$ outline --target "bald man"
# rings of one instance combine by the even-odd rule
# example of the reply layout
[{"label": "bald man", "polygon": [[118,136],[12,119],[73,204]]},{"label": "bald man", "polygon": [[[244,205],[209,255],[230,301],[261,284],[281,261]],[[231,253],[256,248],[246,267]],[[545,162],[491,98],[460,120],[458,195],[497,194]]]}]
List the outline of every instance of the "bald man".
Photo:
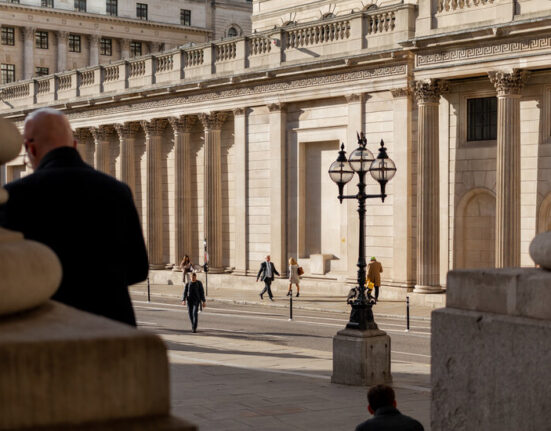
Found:
[{"label": "bald man", "polygon": [[[136,322],[128,291],[128,285],[147,279],[148,260],[140,224],[129,187],[113,178],[97,171],[82,161],[67,118],[61,112],[48,108],[42,108],[27,115],[24,126],[24,145],[29,161],[36,172],[5,186],[9,193],[9,201],[0,208],[0,225],[23,233],[25,237],[48,245],[59,257],[63,270],[62,282],[52,299],[83,310],[135,326]],[[33,263],[29,262],[28,270],[32,271]]]}]

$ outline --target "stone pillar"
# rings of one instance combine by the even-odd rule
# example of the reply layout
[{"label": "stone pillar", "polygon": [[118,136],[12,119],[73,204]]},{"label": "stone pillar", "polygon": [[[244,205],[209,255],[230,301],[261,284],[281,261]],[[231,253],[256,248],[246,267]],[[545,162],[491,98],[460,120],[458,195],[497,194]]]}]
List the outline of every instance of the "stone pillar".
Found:
[{"label": "stone pillar", "polygon": [[513,73],[495,72],[489,72],[489,78],[497,90],[498,104],[496,178],[496,268],[520,266],[520,129],[520,91],[527,78],[527,73],[519,70],[514,70]]},{"label": "stone pillar", "polygon": [[222,221],[222,188],[221,165],[221,130],[223,123],[227,117],[227,113],[221,112],[214,112],[210,114],[201,114],[199,116],[204,128],[204,197],[203,201],[204,223],[204,235],[207,241],[207,245],[209,256],[209,272],[219,273],[223,272],[223,244]]},{"label": "stone pillar", "polygon": [[89,66],[95,66],[99,64],[99,36],[97,35],[89,35]]},{"label": "stone pillar", "polygon": [[286,166],[286,108],[284,104],[272,104],[268,106],[270,112],[269,116],[270,148],[271,195],[270,210],[271,232],[271,249],[270,251],[271,259],[283,278],[286,274],[288,269],[287,254],[287,221]]},{"label": "stone pillar", "polygon": [[77,150],[85,163],[89,164],[90,166],[94,166],[94,146],[93,137],[90,132],[89,128],[79,128],[74,131],[74,138],[77,142]]},{"label": "stone pillar", "polygon": [[57,58],[56,71],[61,72],[67,69],[67,43],[68,33],[64,31],[56,31],[57,45]]},{"label": "stone pillar", "polygon": [[179,265],[184,255],[192,255],[192,249],[195,248],[192,242],[192,212],[193,200],[191,184],[193,179],[191,175],[192,171],[193,155],[191,145],[191,131],[198,119],[194,116],[183,116],[179,118],[172,117],[168,118],[174,133],[174,221],[175,254],[176,265]]},{"label": "stone pillar", "polygon": [[114,127],[118,136],[120,144],[120,158],[119,169],[116,175],[117,178],[128,185],[134,194],[135,188],[135,142],[141,126],[137,123],[128,122],[123,124],[115,124]]},{"label": "stone pillar", "polygon": [[234,116],[234,145],[235,149],[234,166],[234,172],[235,198],[234,202],[235,234],[235,269],[233,274],[238,275],[245,275],[248,268],[248,213],[247,209],[248,205],[247,199],[248,193],[247,136],[246,122],[247,122],[246,109],[238,108],[233,110]]},{"label": "stone pillar", "polygon": [[119,40],[120,46],[120,51],[121,59],[126,59],[130,57],[130,40],[128,39],[121,39]]},{"label": "stone pillar", "polygon": [[393,245],[393,271],[392,278],[394,282],[403,287],[413,287],[415,278],[413,251],[413,238],[412,231],[413,225],[412,155],[412,140],[411,136],[412,122],[412,104],[411,91],[409,87],[391,89],[393,100],[393,138],[391,155],[400,174],[393,178],[393,228],[394,232]]},{"label": "stone pillar", "polygon": [[97,170],[108,174],[112,174],[111,169],[111,159],[110,154],[111,148],[110,142],[113,137],[113,129],[109,126],[101,126],[97,127],[91,127],[90,131],[94,139],[95,145],[95,155],[94,166]]},{"label": "stone pillar", "polygon": [[430,80],[422,82],[416,82],[415,93],[418,103],[418,146],[417,169],[417,278],[414,291],[421,293],[435,293],[441,291],[440,280],[440,271],[439,234],[440,230],[439,205],[439,130],[438,126],[439,116],[439,99],[441,94],[445,89],[445,83],[439,80]]},{"label": "stone pillar", "polygon": [[35,28],[31,27],[22,27],[24,43],[23,48],[23,79],[31,79],[34,74],[34,56],[35,34]]},{"label": "stone pillar", "polygon": [[166,120],[158,119],[149,121],[142,121],[141,124],[145,132],[146,152],[146,193],[147,211],[145,215],[145,233],[148,250],[149,260],[151,269],[163,269],[165,264],[163,260],[163,203],[162,194],[163,190],[162,175],[162,136],[167,124]]}]

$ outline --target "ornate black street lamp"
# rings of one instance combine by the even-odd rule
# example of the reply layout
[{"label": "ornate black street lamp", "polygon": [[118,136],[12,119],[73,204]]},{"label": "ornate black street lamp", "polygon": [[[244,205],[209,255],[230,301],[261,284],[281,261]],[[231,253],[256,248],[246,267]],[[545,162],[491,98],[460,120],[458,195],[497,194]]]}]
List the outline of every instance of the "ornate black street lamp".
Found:
[{"label": "ornate black street lamp", "polygon": [[[385,190],[387,182],[391,180],[397,171],[394,163],[388,156],[382,139],[380,143],[379,153],[376,159],[366,147],[366,138],[362,132],[358,137],[358,148],[351,153],[348,161],[342,143],[337,160],[330,165],[329,174],[332,180],[337,184],[339,191],[338,199],[342,203],[343,199],[357,199],[359,203],[359,242],[358,275],[358,290],[359,294],[356,300],[351,304],[352,308],[350,318],[346,328],[363,330],[370,329],[378,329],[373,316],[371,303],[367,301],[365,294],[366,266],[365,251],[365,229],[366,199],[375,198],[381,198],[384,203],[386,197]],[[365,175],[368,171],[380,185],[381,194],[365,194]],[[359,175],[358,191],[357,195],[343,195],[344,187],[353,177],[355,172]]]}]

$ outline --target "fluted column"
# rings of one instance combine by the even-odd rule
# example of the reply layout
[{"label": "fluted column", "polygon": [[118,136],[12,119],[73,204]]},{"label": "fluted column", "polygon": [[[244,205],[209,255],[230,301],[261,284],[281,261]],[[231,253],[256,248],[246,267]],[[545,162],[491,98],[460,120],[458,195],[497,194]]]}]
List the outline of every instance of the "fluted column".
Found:
[{"label": "fluted column", "polygon": [[496,175],[496,267],[515,267],[520,266],[520,115],[520,92],[527,78],[527,72],[515,70],[511,73],[497,72],[489,72],[489,78],[497,90],[498,104]]},{"label": "fluted column", "polygon": [[149,121],[142,121],[141,124],[145,133],[146,149],[146,193],[147,211],[145,215],[145,231],[149,257],[150,269],[163,269],[166,262],[163,261],[163,220],[162,177],[162,136],[167,124],[166,120],[158,119]]},{"label": "fluted column", "polygon": [[74,131],[74,138],[77,142],[77,150],[82,158],[84,162],[92,166],[94,165],[94,139],[89,129],[90,128],[79,128]]},{"label": "fluted column", "polygon": [[56,71],[61,72],[67,69],[67,43],[68,33],[64,31],[56,31],[57,45],[57,56]]},{"label": "fluted column", "polygon": [[128,39],[120,39],[119,44],[120,42],[120,51],[121,59],[126,59],[130,57],[130,40]]},{"label": "fluted column", "polygon": [[424,82],[416,82],[415,93],[418,104],[418,141],[417,174],[417,278],[414,291],[421,293],[432,293],[441,291],[440,280],[440,272],[439,233],[440,229],[439,206],[439,112],[439,98],[445,87],[445,83],[439,80],[429,80]]},{"label": "fluted column", "polygon": [[233,109],[234,119],[234,146],[235,150],[234,163],[234,184],[235,188],[234,195],[235,243],[235,269],[233,274],[238,275],[245,275],[247,271],[248,259],[248,222],[247,218],[248,214],[247,210],[248,204],[247,200],[248,191],[247,142],[246,119],[246,109],[241,108]]},{"label": "fluted column", "polygon": [[140,130],[140,124],[128,122],[123,124],[115,124],[114,127],[118,135],[120,146],[120,160],[118,172],[116,173],[116,177],[128,185],[134,194],[135,190],[135,144],[138,133]]},{"label": "fluted column", "polygon": [[91,66],[95,66],[99,64],[99,36],[97,35],[89,35],[89,65]]},{"label": "fluted column", "polygon": [[199,116],[204,128],[204,198],[203,202],[204,208],[204,232],[207,243],[210,261],[209,267],[211,272],[223,272],[223,243],[222,220],[222,188],[221,165],[221,130],[223,123],[226,119],[228,114],[224,112],[217,112],[209,114],[201,114]]},{"label": "fluted column", "polygon": [[191,145],[191,132],[198,119],[194,116],[182,116],[179,118],[173,117],[169,118],[174,134],[174,228],[173,226],[175,245],[174,246],[176,263],[178,265],[186,254],[191,255],[193,247],[192,240],[192,208],[193,204],[192,187],[192,169],[193,155]]},{"label": "fluted column", "polygon": [[35,33],[35,28],[29,27],[23,27],[22,29],[24,42],[23,49],[23,79],[31,79],[34,74],[34,55]]},{"label": "fluted column", "polygon": [[90,131],[94,139],[95,145],[95,156],[94,167],[98,170],[107,174],[111,174],[111,160],[110,153],[111,149],[110,140],[114,137],[113,128],[109,126],[102,126],[96,127],[91,127]]}]

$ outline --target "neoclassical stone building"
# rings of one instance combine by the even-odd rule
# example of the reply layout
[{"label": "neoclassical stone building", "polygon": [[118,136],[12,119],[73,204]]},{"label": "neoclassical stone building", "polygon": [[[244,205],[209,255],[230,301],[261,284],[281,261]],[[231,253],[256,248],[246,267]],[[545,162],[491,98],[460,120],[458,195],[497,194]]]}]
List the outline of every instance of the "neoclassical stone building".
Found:
[{"label": "neoclassical stone building", "polygon": [[[382,138],[399,171],[387,187],[387,201],[369,201],[366,233],[367,253],[383,261],[385,292],[440,292],[448,270],[452,268],[533,265],[526,248],[536,232],[551,229],[551,51],[551,7],[545,0],[435,0],[366,2],[358,0],[299,2],[292,0],[254,0],[253,5],[253,34],[236,38],[6,85],[2,89],[1,114],[21,124],[26,113],[39,106],[51,106],[68,113],[83,156],[92,165],[130,184],[142,218],[153,269],[177,263],[185,252],[200,263],[206,237],[212,270],[245,286],[267,252],[284,273],[289,256],[297,257],[306,270],[305,283],[321,288],[345,290],[345,280],[355,277],[358,244],[356,203],[348,201],[340,205],[327,171],[342,141],[349,153],[356,147],[356,131],[363,131],[374,154]],[[6,168],[7,181],[26,173],[21,157]],[[367,192],[378,193],[378,185],[371,180]]]}]

